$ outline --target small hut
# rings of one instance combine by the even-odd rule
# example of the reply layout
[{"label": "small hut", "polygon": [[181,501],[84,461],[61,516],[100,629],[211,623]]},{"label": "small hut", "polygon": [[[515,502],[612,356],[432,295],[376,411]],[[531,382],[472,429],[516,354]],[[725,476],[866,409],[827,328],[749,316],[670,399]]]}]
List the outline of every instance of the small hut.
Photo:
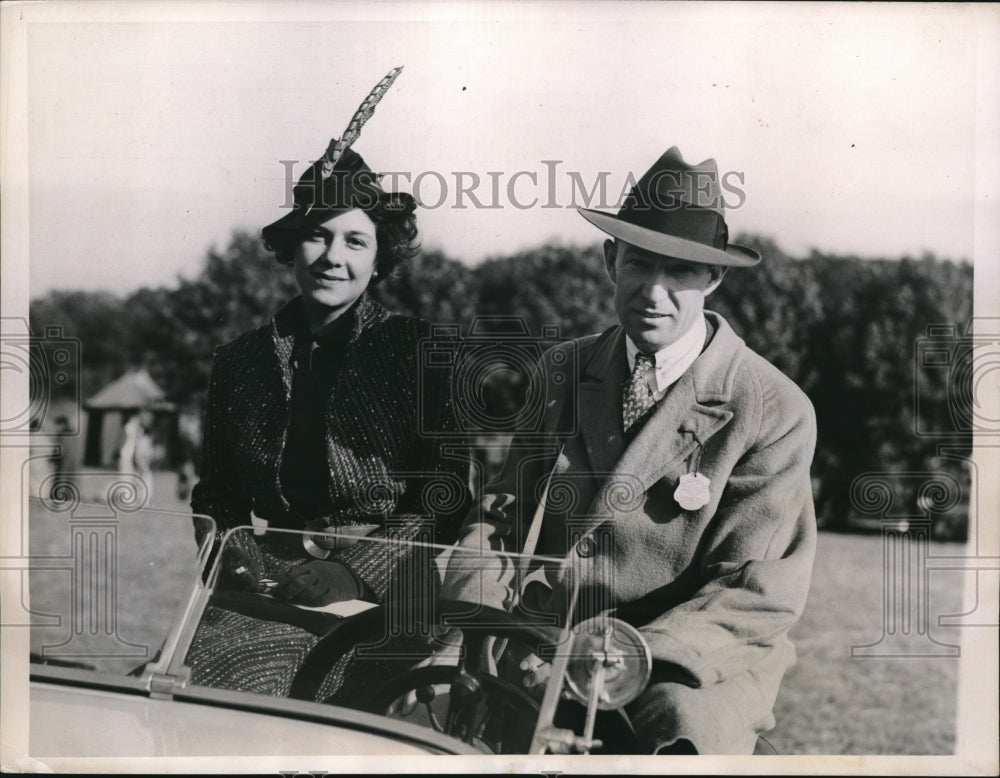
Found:
[{"label": "small hut", "polygon": [[168,467],[173,465],[177,455],[178,417],[176,406],[166,400],[164,393],[145,369],[135,369],[128,372],[104,387],[83,404],[86,415],[86,438],[83,464],[94,467],[115,467],[125,423],[133,415],[144,409],[152,412],[154,417],[152,437],[158,455],[154,460],[154,467]]}]

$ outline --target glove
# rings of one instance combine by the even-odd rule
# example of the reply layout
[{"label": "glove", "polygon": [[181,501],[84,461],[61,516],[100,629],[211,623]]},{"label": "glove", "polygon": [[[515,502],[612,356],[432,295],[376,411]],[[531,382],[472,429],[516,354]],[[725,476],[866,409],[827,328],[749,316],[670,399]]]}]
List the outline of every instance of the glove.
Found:
[{"label": "glove", "polygon": [[261,590],[260,580],[264,577],[264,562],[259,548],[251,537],[247,537],[242,533],[235,533],[230,538],[223,550],[218,588],[256,592]]},{"label": "glove", "polygon": [[336,602],[358,599],[364,592],[364,586],[349,567],[335,560],[311,560],[293,569],[281,580],[272,593],[274,597],[293,604],[312,606],[321,606]]}]

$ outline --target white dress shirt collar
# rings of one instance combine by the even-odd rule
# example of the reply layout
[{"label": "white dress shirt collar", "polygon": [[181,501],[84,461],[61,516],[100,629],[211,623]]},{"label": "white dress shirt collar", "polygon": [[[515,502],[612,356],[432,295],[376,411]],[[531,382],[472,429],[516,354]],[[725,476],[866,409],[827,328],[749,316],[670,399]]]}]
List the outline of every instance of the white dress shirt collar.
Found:
[{"label": "white dress shirt collar", "polygon": [[[661,400],[671,385],[679,379],[693,363],[702,351],[707,334],[707,325],[703,315],[698,317],[689,329],[678,340],[653,354],[655,367],[647,369],[646,378],[656,401]],[[629,373],[634,369],[636,355],[639,350],[630,337],[626,336],[626,348]]]}]

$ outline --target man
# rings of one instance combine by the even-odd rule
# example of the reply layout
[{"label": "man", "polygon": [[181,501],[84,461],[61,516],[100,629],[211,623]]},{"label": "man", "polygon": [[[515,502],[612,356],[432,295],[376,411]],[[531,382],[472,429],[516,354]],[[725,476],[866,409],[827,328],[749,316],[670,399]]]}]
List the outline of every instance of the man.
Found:
[{"label": "man", "polygon": [[[463,526],[462,547],[520,551],[533,516],[540,516],[535,553],[571,558],[570,575],[579,587],[578,619],[606,609],[639,628],[654,655],[653,679],[628,711],[644,753],[753,753],[759,734],[774,726],[772,710],[783,673],[795,660],[787,634],[805,605],[815,547],[815,524],[809,470],[815,443],[815,419],[809,400],[789,379],[746,346],[722,317],[703,309],[705,298],[721,283],[729,267],[751,267],[761,259],[753,250],[729,244],[715,160],[691,166],[671,147],[638,182],[616,215],[581,209],[583,217],[613,237],[604,244],[605,266],[615,286],[615,308],[621,326],[556,347],[542,358],[538,369],[548,403],[541,426],[522,429],[514,438],[502,472],[486,487],[478,508]],[[511,578],[448,571],[444,595],[509,608],[515,595]],[[521,606],[531,611],[559,612],[566,567],[522,587]],[[568,382],[555,366],[575,362],[578,370]]]}]

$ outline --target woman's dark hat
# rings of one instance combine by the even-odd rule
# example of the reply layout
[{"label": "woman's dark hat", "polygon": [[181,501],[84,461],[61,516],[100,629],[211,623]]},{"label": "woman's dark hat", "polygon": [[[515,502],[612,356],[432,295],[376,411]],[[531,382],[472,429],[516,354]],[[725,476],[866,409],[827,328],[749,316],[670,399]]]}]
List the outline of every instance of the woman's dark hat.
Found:
[{"label": "woman's dark hat", "polygon": [[684,161],[677,147],[670,147],[634,186],[616,215],[589,209],[578,209],[582,216],[603,231],[624,242],[654,253],[705,264],[744,267],[756,265],[761,256],[753,249],[728,243],[728,229],[725,221],[722,191],[716,161],[711,158],[697,165],[690,165]]},{"label": "woman's dark hat", "polygon": [[377,105],[401,72],[402,66],[390,71],[373,89],[357,109],[340,139],[332,139],[322,157],[308,168],[293,189],[293,205],[291,211],[263,229],[261,235],[265,245],[274,251],[288,233],[319,225],[339,213],[354,209],[369,210],[381,201],[391,204],[411,197],[403,193],[386,193],[379,184],[378,177],[350,147],[360,135],[361,128],[372,116]]},{"label": "woman's dark hat", "polygon": [[397,196],[387,194],[379,184],[378,177],[367,165],[361,156],[351,149],[346,149],[332,168],[326,163],[328,175],[324,175],[324,159],[317,160],[306,170],[293,189],[293,209],[276,221],[263,228],[261,235],[266,245],[275,246],[281,242],[281,237],[291,231],[298,231],[321,224],[339,213],[356,208],[364,210],[372,209],[378,201]]}]

